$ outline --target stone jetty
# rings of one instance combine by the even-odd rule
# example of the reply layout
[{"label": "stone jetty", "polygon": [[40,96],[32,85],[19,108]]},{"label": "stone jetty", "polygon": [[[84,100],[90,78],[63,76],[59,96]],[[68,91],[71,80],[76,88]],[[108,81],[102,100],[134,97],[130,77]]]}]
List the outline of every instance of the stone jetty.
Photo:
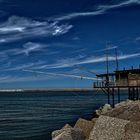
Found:
[{"label": "stone jetty", "polygon": [[125,101],[115,105],[115,108],[113,108],[109,105],[107,104],[97,110],[96,111],[97,117],[90,120],[86,120],[81,118],[77,120],[76,124],[73,127],[68,124],[65,125],[62,129],[52,132],[52,140],[140,140],[140,101],[134,101],[129,100]]}]

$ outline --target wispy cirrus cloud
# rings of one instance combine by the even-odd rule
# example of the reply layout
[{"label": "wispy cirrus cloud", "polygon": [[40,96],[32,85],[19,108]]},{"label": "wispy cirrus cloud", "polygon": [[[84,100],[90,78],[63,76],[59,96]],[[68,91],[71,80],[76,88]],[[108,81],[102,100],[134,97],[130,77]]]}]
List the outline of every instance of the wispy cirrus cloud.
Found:
[{"label": "wispy cirrus cloud", "polygon": [[140,37],[136,37],[135,41],[138,42],[140,41]]},{"label": "wispy cirrus cloud", "polygon": [[1,64],[1,69],[0,70],[2,73],[7,71],[8,72],[12,71],[10,72],[15,71],[20,71],[20,72],[24,69],[29,69],[35,67],[40,67],[45,64],[46,64],[45,61],[39,60],[35,62],[30,62],[18,64],[14,65],[16,64],[14,64],[10,61],[6,62],[8,63]]},{"label": "wispy cirrus cloud", "polygon": [[130,6],[136,4],[140,4],[140,0],[124,0],[126,1],[122,1],[119,3],[111,5],[100,5],[99,4],[98,9],[100,9],[108,10],[121,7]]},{"label": "wispy cirrus cloud", "polygon": [[13,56],[24,54],[28,56],[30,54],[28,53],[40,51],[45,48],[47,47],[47,45],[39,43],[32,42],[28,42],[24,44],[22,44],[24,45],[17,48],[15,48],[3,50],[0,52],[0,57],[7,58],[7,56],[10,56],[8,55]]},{"label": "wispy cirrus cloud", "polygon": [[136,4],[134,5],[138,5],[140,4],[140,0],[124,0],[126,1],[122,1],[118,3],[110,5],[98,5],[95,10],[88,12],[78,12],[67,14],[63,16],[61,16],[54,18],[54,20],[59,21],[63,20],[67,20],[79,17],[91,16],[95,16],[100,15],[105,13],[109,10],[123,7],[130,6]]},{"label": "wispy cirrus cloud", "polygon": [[[70,59],[61,60],[58,62],[54,64],[48,65],[43,65],[43,63],[42,62],[34,63],[27,64],[18,66],[14,68],[8,69],[9,70],[16,70],[29,69],[27,68],[34,69],[41,69],[45,68],[50,69],[55,69],[62,68],[73,67],[75,65],[89,64],[98,63],[106,61],[106,57],[102,56],[103,57],[91,57],[87,59],[82,60],[78,60],[78,58],[74,59],[75,58],[68,60]],[[1,76],[0,79],[0,83],[8,83],[21,82],[25,82],[29,81],[27,82],[33,81],[46,80],[50,78],[50,76],[43,76],[45,75],[37,77],[35,76],[22,76],[24,77],[18,76],[7,75],[5,76]],[[140,53],[134,53],[136,54],[132,54],[120,55],[118,58],[119,60],[123,60],[131,58],[140,57]],[[116,58],[113,56],[109,56],[109,61],[114,61]],[[76,73],[79,73],[79,71],[76,71]],[[68,63],[71,61],[71,64]]]},{"label": "wispy cirrus cloud", "polygon": [[[94,63],[105,62],[106,61],[106,57],[104,56],[102,57],[98,57],[96,58],[92,57],[85,60],[81,62],[78,63],[80,64],[87,64]],[[118,56],[118,60],[123,60],[137,57],[140,57],[140,53],[136,53],[132,54],[123,54]],[[115,56],[110,56],[108,57],[109,61],[113,61],[117,59],[116,58]]]},{"label": "wispy cirrus cloud", "polygon": [[5,69],[5,71],[15,71],[25,69],[27,69],[38,66],[38,67],[43,65],[45,62],[43,61],[39,61],[37,62],[31,62],[24,64],[17,65],[13,67],[10,66],[9,68]]},{"label": "wispy cirrus cloud", "polygon": [[46,47],[46,45],[32,42],[28,42],[24,44],[22,49],[17,50],[14,54],[15,55],[24,54],[28,56],[29,54],[29,53],[33,52],[37,52],[41,50]]},{"label": "wispy cirrus cloud", "polygon": [[[15,62],[22,61],[25,57],[25,59],[29,57],[30,57],[31,52],[32,53],[40,53],[45,51],[43,50],[45,50],[47,46],[45,44],[32,42],[28,42],[24,44],[22,44],[24,45],[17,48],[13,48],[9,49],[1,50],[0,55],[0,61],[1,67],[0,71],[7,70],[14,70],[18,69],[17,70],[28,67],[35,65],[35,63],[40,64],[36,62],[32,63],[26,65],[26,63],[21,66],[16,66],[11,63],[17,61]],[[55,52],[51,52],[50,55],[54,53],[57,53]],[[42,64],[44,63],[40,63]]]},{"label": "wispy cirrus cloud", "polygon": [[[64,68],[73,67],[75,65],[89,64],[98,63],[104,62],[106,61],[106,57],[104,56],[100,56],[102,57],[91,57],[83,59],[80,58],[80,60],[77,56],[77,58],[72,58],[64,59],[56,61],[56,63],[48,65],[44,65],[37,67],[31,67],[34,69],[57,69]],[[123,60],[133,58],[140,57],[140,53],[135,53],[133,54],[127,54],[119,55],[118,58],[119,60]],[[116,59],[116,57],[114,56],[109,56],[109,61],[115,61]]]},{"label": "wispy cirrus cloud", "polygon": [[[50,76],[43,76],[45,75],[41,76],[40,75],[36,77],[37,76],[26,76],[20,77],[22,76],[15,76],[9,75],[7,76],[0,76],[0,83],[4,84],[5,83],[10,83],[25,82],[34,82],[32,81],[36,82],[34,81],[38,82],[36,81],[41,81],[45,80],[50,79]],[[52,80],[52,77],[51,78]]]},{"label": "wispy cirrus cloud", "polygon": [[59,24],[58,22],[54,22],[38,21],[22,17],[13,16],[9,18],[8,21],[4,22],[5,23],[0,23],[0,43],[4,43],[21,40],[22,39],[29,39],[37,37],[41,37],[54,36],[61,35],[66,33],[74,26],[67,24]]},{"label": "wispy cirrus cloud", "polygon": [[101,49],[94,52],[102,52],[111,50],[116,49],[119,47],[117,46],[110,46],[104,49]]},{"label": "wispy cirrus cloud", "polygon": [[[41,67],[45,64],[49,62],[47,60],[45,63],[45,60],[41,58],[45,56],[51,57],[51,55],[55,55],[60,53],[60,51],[58,50],[52,50],[50,49],[54,46],[53,45],[58,47],[59,45],[61,46],[65,44],[57,44],[57,43],[52,45],[48,44],[44,44],[39,42],[28,42],[22,45],[17,47],[13,47],[9,49],[2,49],[0,53],[0,61],[1,67],[0,71],[21,71],[19,70],[35,67]],[[35,61],[34,58],[31,57],[37,55],[36,54],[39,56],[38,61]],[[24,61],[25,58],[25,63]],[[29,58],[29,62],[28,60]],[[31,55],[32,53],[32,56]]]},{"label": "wispy cirrus cloud", "polygon": [[94,16],[103,14],[105,11],[103,10],[96,10],[98,11],[89,12],[85,12],[73,13],[62,16],[54,18],[54,20],[59,21],[63,20],[67,20],[79,17],[90,16]]},{"label": "wispy cirrus cloud", "polygon": [[11,78],[11,76],[6,76],[8,75],[4,76],[0,76],[0,81],[6,80]]}]

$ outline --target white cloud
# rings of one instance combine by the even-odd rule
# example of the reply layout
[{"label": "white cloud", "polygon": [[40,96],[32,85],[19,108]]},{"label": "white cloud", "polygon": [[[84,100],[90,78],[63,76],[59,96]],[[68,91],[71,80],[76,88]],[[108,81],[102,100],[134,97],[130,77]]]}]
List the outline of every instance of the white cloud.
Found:
[{"label": "white cloud", "polygon": [[0,52],[0,59],[1,67],[0,71],[16,70],[20,70],[24,68],[28,68],[33,66],[37,66],[41,64],[45,64],[41,61],[35,62],[31,62],[27,64],[26,63],[24,64],[21,63],[21,65],[17,64],[15,66],[15,62],[23,61],[21,60],[28,57],[24,57],[27,56],[31,55],[29,54],[33,52],[37,52],[41,51],[44,52],[43,50],[45,49],[46,45],[32,42],[28,42],[26,43],[22,46],[18,48],[14,48],[3,50]]},{"label": "white cloud", "polygon": [[9,62],[6,62],[2,64],[1,65],[1,69],[0,70],[1,72],[5,72],[6,70],[12,66],[12,65],[11,61],[7,61]]},{"label": "white cloud", "polygon": [[22,27],[2,27],[4,28],[0,28],[0,32],[3,32],[4,35],[4,33],[15,32],[24,32],[22,31],[26,28]]},{"label": "white cloud", "polygon": [[[37,76],[31,75],[33,76],[23,76],[25,77],[18,76],[14,76],[8,75],[10,76],[4,76],[0,77],[0,83],[4,83],[2,84],[6,83],[10,83],[25,82],[30,82],[37,81],[41,81],[45,80],[50,79],[50,76],[43,76],[45,75],[41,76],[40,75],[36,77]],[[52,80],[52,77],[51,78]]]},{"label": "white cloud", "polygon": [[[92,57],[83,61],[79,62],[79,64],[87,64],[94,63],[105,62],[106,61],[106,57],[104,55],[103,57],[99,57],[95,58],[93,57],[92,59]],[[132,58],[139,57],[140,55],[140,53],[136,53],[134,54],[127,54],[118,56],[118,60],[122,60]],[[117,59],[116,58],[115,56],[110,56],[108,57],[109,61],[113,61]]]},{"label": "white cloud", "polygon": [[96,11],[91,12],[87,12],[73,13],[69,14],[59,17],[58,17],[53,20],[59,21],[63,20],[67,20],[79,17],[90,16],[94,16],[103,14],[105,11],[103,10],[98,10]]},{"label": "white cloud", "polygon": [[140,37],[138,37],[134,40],[136,41],[140,41]]},{"label": "white cloud", "polygon": [[[12,65],[11,67],[11,63],[5,65],[5,67],[9,67],[10,68],[6,68],[5,71],[15,71],[20,70],[20,71],[24,69],[35,69],[33,70],[42,69],[54,69],[65,68],[74,67],[76,65],[90,64],[104,62],[106,61],[106,57],[104,56],[100,56],[102,57],[94,57],[84,58],[86,59],[79,57],[74,58],[70,58],[59,60],[57,60],[56,63],[50,64],[46,64],[46,62],[45,61],[41,61],[35,62],[24,64],[18,65],[13,67]],[[1,76],[0,81],[0,83],[5,83],[20,82],[31,81],[40,80],[44,80],[49,78],[44,76],[40,78],[39,77],[35,78],[34,76],[28,76],[22,77],[14,76],[10,75],[12,76]],[[140,57],[140,53],[135,53],[133,54],[123,54],[119,56],[118,57],[119,60],[123,60],[133,58]],[[114,56],[109,56],[109,61],[115,61],[116,57]]]},{"label": "white cloud", "polygon": [[5,22],[0,24],[0,43],[10,42],[19,40],[24,39],[28,39],[37,37],[42,36],[40,37],[54,36],[61,35],[67,33],[72,27],[72,25],[64,24],[59,25],[59,23],[58,22],[54,22],[38,21],[25,18],[21,17],[13,16],[9,18],[8,21]]},{"label": "white cloud", "polygon": [[[73,67],[75,65],[90,64],[104,62],[106,61],[106,57],[104,56],[100,56],[102,57],[90,57],[86,59],[79,59],[78,57],[76,58],[64,59],[60,60],[53,64],[40,66],[35,68],[35,69],[55,69],[64,68]],[[118,56],[119,61],[120,60],[122,60],[138,57],[140,57],[140,53],[135,53],[133,54],[126,54]],[[116,59],[116,57],[114,56],[109,56],[109,61],[115,61]],[[34,67],[32,67],[33,68],[34,70]]]},{"label": "white cloud", "polygon": [[138,4],[140,4],[140,0],[127,0],[123,1],[119,3],[111,5],[101,5],[97,6],[97,7],[94,11],[86,12],[77,12],[68,14],[60,17],[54,18],[54,19],[58,21],[63,20],[67,20],[79,17],[89,16],[93,16],[100,15],[105,13],[109,10],[122,7],[130,6],[136,4],[140,5]]},{"label": "white cloud", "polygon": [[47,45],[33,42],[28,42],[24,44],[22,44],[24,45],[18,48],[15,48],[3,50],[0,52],[0,58],[7,59],[9,55],[12,56],[21,55],[19,54],[24,54],[28,56],[30,54],[28,53],[40,51],[44,49],[46,46],[47,48]]},{"label": "white cloud", "polygon": [[0,76],[0,81],[6,80],[11,78],[11,76]]},{"label": "white cloud", "polygon": [[94,52],[101,52],[109,50],[117,49],[119,47],[117,46],[110,46],[105,49],[101,49]]},{"label": "white cloud", "polygon": [[38,67],[43,65],[45,62],[43,61],[39,61],[37,62],[32,62],[24,64],[19,65],[12,67],[6,69],[5,71],[14,71],[18,70],[27,69],[38,66]]},{"label": "white cloud", "polygon": [[76,41],[81,39],[77,36],[76,36],[71,39]]},{"label": "white cloud", "polygon": [[98,6],[98,9],[110,10],[111,9],[122,7],[128,6],[136,4],[140,4],[140,0],[127,0],[123,1],[117,4],[111,5],[102,5]]},{"label": "white cloud", "polygon": [[20,49],[15,52],[14,55],[22,54],[26,54],[28,57],[29,53],[39,51],[46,47],[46,45],[40,44],[38,43],[28,42],[23,45],[23,48]]},{"label": "white cloud", "polygon": [[1,51],[0,54],[0,62],[5,62],[3,61],[8,60],[8,55],[4,52],[6,51]]}]

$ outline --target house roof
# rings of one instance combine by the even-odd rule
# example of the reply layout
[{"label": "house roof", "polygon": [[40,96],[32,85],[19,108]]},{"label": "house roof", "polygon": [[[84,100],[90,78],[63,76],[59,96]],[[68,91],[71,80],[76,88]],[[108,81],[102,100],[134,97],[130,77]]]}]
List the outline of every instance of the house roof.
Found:
[{"label": "house roof", "polygon": [[140,73],[140,68],[138,69],[134,69],[122,70],[118,70],[114,72],[116,73]]},{"label": "house roof", "polygon": [[109,74],[105,73],[103,74],[99,74],[95,76],[100,77],[114,76],[116,74],[114,73],[107,73]]},{"label": "house roof", "polygon": [[105,73],[96,75],[97,77],[101,77],[114,76],[119,73],[127,74],[131,73],[135,74],[136,73],[140,74],[140,68],[138,69],[130,69],[124,70],[126,69],[122,70],[117,70],[111,73],[107,73],[109,74]]}]

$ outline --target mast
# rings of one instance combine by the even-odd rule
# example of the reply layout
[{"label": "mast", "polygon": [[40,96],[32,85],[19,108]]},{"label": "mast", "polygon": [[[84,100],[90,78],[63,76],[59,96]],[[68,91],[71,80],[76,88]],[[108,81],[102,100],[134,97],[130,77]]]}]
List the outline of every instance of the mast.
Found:
[{"label": "mast", "polygon": [[109,67],[108,54],[108,46],[106,44],[106,67],[107,76],[106,79],[107,77],[106,81],[108,85],[109,83]]},{"label": "mast", "polygon": [[118,57],[117,46],[115,49],[116,61],[116,70],[119,70],[119,66]]},{"label": "mast", "polygon": [[108,56],[108,46],[106,44],[106,70],[107,74],[106,79],[106,85],[105,86],[107,87],[108,99],[108,104],[110,104],[110,94],[109,81],[109,63],[108,59],[109,61]]}]

